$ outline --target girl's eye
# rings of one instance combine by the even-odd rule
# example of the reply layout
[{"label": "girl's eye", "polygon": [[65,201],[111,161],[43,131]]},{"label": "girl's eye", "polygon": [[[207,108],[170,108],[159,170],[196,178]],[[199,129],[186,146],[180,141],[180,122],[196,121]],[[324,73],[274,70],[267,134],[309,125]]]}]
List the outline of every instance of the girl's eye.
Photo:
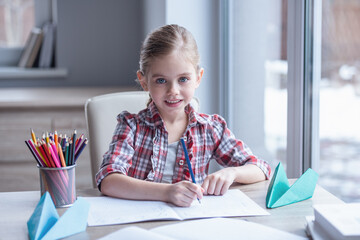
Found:
[{"label": "girl's eye", "polygon": [[161,84],[163,84],[167,81],[165,79],[161,78],[157,79],[156,78],[156,83]]},{"label": "girl's eye", "polygon": [[186,77],[181,77],[179,81],[182,82],[187,82],[188,80],[188,78]]}]

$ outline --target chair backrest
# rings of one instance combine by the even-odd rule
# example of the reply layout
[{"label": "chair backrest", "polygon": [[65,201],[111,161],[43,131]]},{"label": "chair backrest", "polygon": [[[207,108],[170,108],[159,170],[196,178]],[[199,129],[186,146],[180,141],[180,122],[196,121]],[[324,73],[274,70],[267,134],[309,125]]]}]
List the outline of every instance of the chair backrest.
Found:
[{"label": "chair backrest", "polygon": [[[96,185],[94,177],[99,169],[104,153],[108,150],[117,122],[117,115],[123,111],[126,110],[132,113],[137,113],[142,109],[146,108],[146,104],[149,98],[148,92],[142,91],[132,91],[128,92],[123,92],[107,94],[94,97],[87,100],[85,104],[85,115],[87,127],[89,142],[91,169],[93,182],[93,186],[96,187]],[[195,97],[191,103],[195,110],[199,111],[199,101]]]}]

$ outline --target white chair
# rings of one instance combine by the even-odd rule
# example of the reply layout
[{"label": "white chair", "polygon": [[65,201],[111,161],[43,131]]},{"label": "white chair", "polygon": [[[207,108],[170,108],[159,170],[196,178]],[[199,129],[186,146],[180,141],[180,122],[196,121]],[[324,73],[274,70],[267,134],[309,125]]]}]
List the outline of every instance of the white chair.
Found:
[{"label": "white chair", "polygon": [[[101,95],[88,99],[85,104],[85,115],[87,127],[89,141],[91,168],[93,186],[96,187],[96,183],[94,177],[97,172],[98,171],[102,161],[104,153],[108,150],[109,144],[112,138],[117,122],[116,118],[118,114],[125,110],[129,111],[131,113],[137,113],[142,109],[146,108],[146,104],[149,98],[148,92],[142,91],[131,91],[129,92],[123,92]],[[199,108],[199,103],[198,99],[194,98],[191,104],[197,111]]]}]

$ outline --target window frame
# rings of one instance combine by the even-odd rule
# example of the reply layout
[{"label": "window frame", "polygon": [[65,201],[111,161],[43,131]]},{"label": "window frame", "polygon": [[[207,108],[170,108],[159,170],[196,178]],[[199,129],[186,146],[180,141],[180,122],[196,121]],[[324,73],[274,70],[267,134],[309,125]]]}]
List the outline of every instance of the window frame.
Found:
[{"label": "window frame", "polygon": [[288,80],[287,84],[288,96],[287,137],[287,174],[289,178],[298,177],[302,174],[304,165],[304,156],[307,156],[304,152],[304,108],[303,108],[305,84],[304,83],[304,36],[304,26],[305,0],[300,0],[298,1],[288,1],[287,48],[288,70]]}]

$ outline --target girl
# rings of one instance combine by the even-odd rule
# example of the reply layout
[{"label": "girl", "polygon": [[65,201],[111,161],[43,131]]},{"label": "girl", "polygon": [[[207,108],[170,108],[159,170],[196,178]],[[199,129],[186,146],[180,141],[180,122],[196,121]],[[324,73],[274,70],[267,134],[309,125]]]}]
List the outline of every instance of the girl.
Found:
[{"label": "girl", "polygon": [[[172,203],[178,206],[190,206],[195,198],[201,199],[203,195],[221,195],[225,193],[233,182],[244,183],[252,183],[268,179],[270,174],[270,167],[268,163],[254,156],[249,148],[241,141],[235,138],[228,128],[223,118],[217,115],[208,115],[195,112],[190,103],[201,81],[204,71],[199,65],[199,56],[196,43],[191,33],[184,28],[177,25],[166,25],[149,34],[143,43],[140,55],[140,68],[137,73],[138,80],[144,90],[149,92],[150,100],[147,108],[136,114],[131,114],[126,111],[118,115],[118,123],[108,151],[105,155],[99,171],[95,177],[100,190],[103,194],[120,198],[144,200],[158,200]],[[179,141],[183,136],[186,140],[186,146],[194,173],[196,182],[202,186],[191,182],[189,168],[186,163],[184,152]],[[220,164],[228,167],[208,175],[209,159],[214,159]]]}]

